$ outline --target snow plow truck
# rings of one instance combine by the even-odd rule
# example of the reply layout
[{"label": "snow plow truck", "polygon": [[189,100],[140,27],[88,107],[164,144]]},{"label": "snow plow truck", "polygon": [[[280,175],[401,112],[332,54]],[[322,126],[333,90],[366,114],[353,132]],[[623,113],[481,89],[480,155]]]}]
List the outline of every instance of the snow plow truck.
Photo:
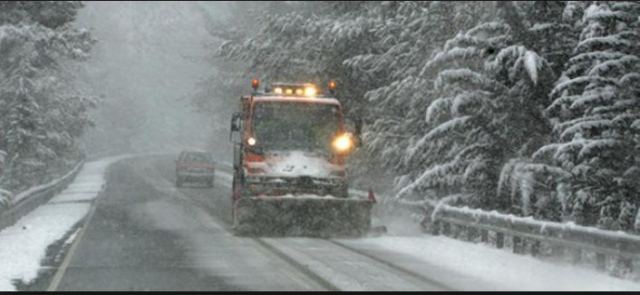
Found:
[{"label": "snow plow truck", "polygon": [[370,190],[368,195],[350,196],[348,187],[345,161],[358,145],[358,127],[354,133],[347,130],[341,104],[334,96],[336,84],[332,81],[327,84],[330,95],[321,95],[315,85],[308,83],[274,83],[258,92],[260,80],[252,80],[253,93],[240,98],[240,111],[232,115],[230,140],[234,143],[232,202],[233,231],[236,235],[249,236],[310,236],[314,237],[361,236],[369,232],[371,225],[371,211],[376,198]]}]

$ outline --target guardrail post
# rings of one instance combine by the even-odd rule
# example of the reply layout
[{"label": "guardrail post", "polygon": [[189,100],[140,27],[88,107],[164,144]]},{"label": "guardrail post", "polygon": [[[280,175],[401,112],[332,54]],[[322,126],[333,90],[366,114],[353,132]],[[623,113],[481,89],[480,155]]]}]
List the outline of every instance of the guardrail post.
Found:
[{"label": "guardrail post", "polygon": [[617,269],[614,274],[616,277],[620,277],[625,276],[623,275],[632,271],[632,261],[631,259],[620,256],[618,256],[617,263]]},{"label": "guardrail post", "polygon": [[440,234],[441,222],[437,220],[432,223],[431,224],[431,234],[434,235],[438,235]]},{"label": "guardrail post", "polygon": [[631,272],[633,268],[632,260],[627,258],[624,258],[622,261],[623,265],[628,272]]},{"label": "guardrail post", "polygon": [[564,252],[564,248],[561,246],[556,245],[552,245],[551,248],[551,253],[553,257],[560,257],[562,256]]},{"label": "guardrail post", "polygon": [[451,223],[448,224],[449,229],[448,232],[448,236],[455,239],[457,236],[457,229],[455,224]]},{"label": "guardrail post", "polygon": [[446,222],[442,222],[442,234],[446,236],[449,236],[451,232],[451,226],[450,224]]},{"label": "guardrail post", "polygon": [[481,230],[481,242],[486,243],[488,242],[488,230],[483,230],[485,229]]},{"label": "guardrail post", "polygon": [[427,208],[423,208],[424,212],[423,213],[422,211],[423,217],[420,223],[421,228],[424,233],[429,233],[431,234],[438,235],[433,233],[433,228],[436,222],[437,221],[431,221],[431,212],[432,211]]},{"label": "guardrail post", "polygon": [[521,238],[517,236],[513,236],[512,240],[513,242],[513,253],[516,254],[522,254],[523,242]]},{"label": "guardrail post", "polygon": [[602,253],[596,253],[597,270],[601,271],[605,271],[606,267],[606,256]]},{"label": "guardrail post", "polygon": [[541,242],[537,240],[533,240],[531,246],[531,255],[534,256],[538,256],[540,253]]},{"label": "guardrail post", "polygon": [[466,240],[469,241],[473,241],[477,235],[477,231],[476,228],[469,226],[467,228],[467,233]]},{"label": "guardrail post", "polygon": [[498,232],[496,232],[496,248],[501,249],[504,247],[504,233]]},{"label": "guardrail post", "polygon": [[462,227],[462,226],[454,224],[451,224],[451,230],[452,238],[456,238],[455,239],[459,238],[461,233]]},{"label": "guardrail post", "polygon": [[573,264],[577,264],[581,261],[582,251],[581,249],[573,249],[572,252],[572,262]]}]

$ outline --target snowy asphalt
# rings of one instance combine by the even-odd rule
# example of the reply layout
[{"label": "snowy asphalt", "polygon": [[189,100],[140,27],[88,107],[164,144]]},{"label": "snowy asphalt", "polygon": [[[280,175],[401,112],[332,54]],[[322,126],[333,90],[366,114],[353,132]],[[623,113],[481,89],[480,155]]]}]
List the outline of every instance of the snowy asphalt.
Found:
[{"label": "snowy asphalt", "polygon": [[357,251],[349,240],[337,241],[301,238],[259,239],[235,237],[230,232],[230,217],[229,174],[218,170],[214,189],[195,186],[179,189],[175,187],[174,163],[172,157],[155,156],[130,159],[114,164],[108,172],[106,189],[97,200],[83,232],[76,240],[50,284],[50,289],[61,290],[319,290],[435,290],[452,289],[435,278],[425,277],[419,273],[390,262],[384,257],[393,257],[392,253]]}]

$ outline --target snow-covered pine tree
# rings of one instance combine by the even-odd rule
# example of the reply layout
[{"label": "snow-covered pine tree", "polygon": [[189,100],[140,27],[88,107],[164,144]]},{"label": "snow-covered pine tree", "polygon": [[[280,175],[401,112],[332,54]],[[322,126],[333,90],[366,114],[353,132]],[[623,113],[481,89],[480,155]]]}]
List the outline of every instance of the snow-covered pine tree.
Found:
[{"label": "snow-covered pine tree", "polygon": [[43,125],[46,126],[46,136],[43,141],[45,145],[55,152],[55,156],[51,158],[47,161],[47,174],[54,174],[60,171],[65,171],[77,163],[78,159],[82,158],[84,154],[81,150],[77,142],[87,129],[94,126],[93,120],[89,116],[89,110],[96,106],[97,101],[96,98],[80,93],[74,89],[70,89],[69,85],[73,85],[72,77],[66,77],[60,73],[57,77],[50,77],[44,87],[49,95],[41,104],[44,111],[43,115],[44,119]]},{"label": "snow-covered pine tree", "polygon": [[83,7],[83,3],[79,1],[0,1],[0,23],[5,24],[17,24],[22,22],[37,23],[51,29],[57,29],[75,20],[77,11]]},{"label": "snow-covered pine tree", "polygon": [[[465,2],[432,1],[420,3],[402,2],[395,5],[395,11],[385,7],[379,7],[386,12],[384,21],[376,25],[376,37],[379,43],[381,54],[365,54],[356,56],[346,61],[347,69],[352,72],[351,76],[372,79],[372,73],[376,74],[372,88],[365,95],[369,109],[369,123],[365,130],[366,154],[369,166],[378,165],[391,179],[399,173],[406,176],[396,179],[396,187],[403,187],[408,174],[415,172],[415,167],[406,167],[401,160],[407,147],[419,137],[427,127],[424,117],[424,112],[433,98],[433,82],[435,75],[428,73],[424,76],[419,76],[421,67],[428,61],[430,56],[458,31],[469,29],[492,10],[492,5],[475,5]],[[367,172],[375,167],[366,167]]]},{"label": "snow-covered pine tree", "polygon": [[568,4],[558,1],[532,1],[531,3],[523,2],[528,4],[523,10],[525,13],[524,20],[528,29],[527,40],[523,40],[528,48],[535,51],[547,61],[558,78],[563,70],[563,66],[570,57],[572,51],[576,44],[579,33],[574,26],[575,18],[579,11],[581,3],[572,3]]},{"label": "snow-covered pine tree", "polygon": [[[547,118],[538,120],[538,125],[545,126],[546,130],[541,132],[539,141],[530,147],[531,152],[510,160],[502,168],[498,190],[499,194],[508,195],[520,209],[520,214],[546,220],[560,221],[566,208],[565,193],[566,186],[558,185],[559,181],[568,175],[561,169],[530,160],[530,156],[542,145],[547,144],[551,141],[551,133]],[[582,2],[538,2],[519,2],[511,7],[511,21],[522,23],[519,27],[528,29],[518,35],[515,41],[525,45],[549,62],[554,77],[559,77],[567,60],[571,57],[571,52],[577,41],[579,32],[574,25],[584,9]],[[547,98],[547,94],[541,92],[537,95],[540,107],[546,108],[552,101]]]},{"label": "snow-covered pine tree", "polygon": [[[37,84],[37,70],[33,65],[33,60],[28,57],[5,60],[2,73],[4,78],[0,86],[0,101],[3,101],[0,117],[2,121],[1,129],[5,130],[5,139],[9,156],[7,183],[5,185],[10,188],[18,187],[21,183],[20,178],[40,179],[45,163],[38,158],[36,151],[50,152],[42,147],[39,140],[43,135],[38,127],[42,125],[41,111],[38,102],[40,93]],[[24,27],[3,27],[3,37],[0,41],[0,51],[16,53],[17,52],[31,52],[35,50],[32,43],[22,41],[26,38],[25,33],[31,33],[30,28]]]},{"label": "snow-covered pine tree", "polygon": [[65,66],[68,60],[86,58],[94,42],[87,30],[79,30],[68,25],[75,17],[82,4],[76,1],[65,1],[48,3],[26,2],[10,2],[0,1],[0,24],[0,129],[4,134],[4,143],[8,153],[6,166],[7,170],[0,184],[11,190],[20,190],[32,185],[46,181],[69,168],[71,157],[76,161],[80,158],[75,140],[79,135],[77,124],[84,125],[88,124],[85,112],[91,104],[75,92],[69,83],[60,83],[65,74]]},{"label": "snow-covered pine tree", "polygon": [[533,157],[562,168],[572,176],[561,180],[567,213],[571,219],[581,224],[598,226],[608,229],[632,229],[639,201],[637,196],[640,192],[637,182],[640,170],[638,166],[638,128],[640,124],[640,102],[637,89],[640,81],[639,36],[640,29],[638,22],[640,9],[638,2],[597,2],[590,5],[584,12],[580,38],[571,58],[565,66],[565,72],[549,95],[554,101],[546,111],[554,121],[554,143],[541,148]]},{"label": "snow-covered pine tree", "polygon": [[402,198],[417,193],[430,193],[440,198],[451,195],[462,195],[470,197],[467,204],[477,207],[511,211],[512,201],[500,194],[496,194],[500,169],[509,159],[526,155],[538,142],[545,130],[540,114],[542,98],[549,87],[553,75],[544,59],[521,45],[512,45],[511,28],[503,22],[485,22],[447,41],[442,51],[435,55],[422,71],[438,73],[434,85],[438,98],[431,102],[426,112],[426,120],[431,126],[406,152],[404,164],[420,172],[411,183],[399,192],[396,197]]},{"label": "snow-covered pine tree", "polygon": [[[411,115],[421,108],[409,103],[422,101],[412,98],[418,96],[425,98],[426,87],[419,86],[429,84],[415,79],[419,66],[425,58],[424,53],[434,49],[435,45],[422,37],[430,30],[429,25],[433,26],[434,22],[429,22],[429,5],[437,5],[432,3],[400,2],[385,2],[375,8],[373,31],[375,36],[372,46],[377,49],[369,52],[363,52],[347,59],[343,63],[350,79],[361,85],[367,85],[363,105],[365,109],[364,148],[358,155],[364,160],[355,162],[353,174],[370,176],[374,173],[382,175],[375,179],[393,179],[393,171],[397,169],[402,150],[404,150],[411,130],[424,121],[412,119],[423,116],[417,114]],[[387,189],[392,183],[385,182],[376,182],[377,189]],[[400,90],[410,85],[415,87],[408,91]],[[422,104],[427,102],[423,99]]]}]

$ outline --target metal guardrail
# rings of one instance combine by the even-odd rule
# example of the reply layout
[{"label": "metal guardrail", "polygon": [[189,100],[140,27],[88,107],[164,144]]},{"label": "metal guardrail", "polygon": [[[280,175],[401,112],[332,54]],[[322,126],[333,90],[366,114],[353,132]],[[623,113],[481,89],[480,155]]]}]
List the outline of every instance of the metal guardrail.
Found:
[{"label": "metal guardrail", "polygon": [[4,210],[0,209],[0,230],[8,227],[14,224],[22,217],[41,205],[49,201],[52,197],[61,192],[71,183],[84,165],[84,161],[82,161],[69,172],[61,178],[46,185],[44,185],[35,189],[19,200],[10,207]]},{"label": "metal guardrail", "polygon": [[[556,253],[561,253],[568,248],[572,253],[572,261],[576,263],[580,262],[584,251],[595,253],[595,257],[597,269],[602,271],[606,269],[607,258],[617,260],[618,266],[625,272],[631,272],[633,268],[632,261],[640,258],[640,236],[630,234],[620,231],[611,231],[573,224],[535,220],[531,217],[523,217],[507,214],[502,214],[495,211],[488,212],[483,210],[457,207],[427,201],[419,202],[397,201],[399,207],[422,216],[421,226],[425,231],[434,235],[441,234],[471,241],[475,241],[479,238],[482,243],[495,243],[496,248],[503,248],[505,244],[505,236],[510,237],[514,253],[525,254],[527,243],[530,254],[534,256],[540,255],[541,246],[549,246]],[[493,241],[489,241],[489,233],[495,233]]]}]

